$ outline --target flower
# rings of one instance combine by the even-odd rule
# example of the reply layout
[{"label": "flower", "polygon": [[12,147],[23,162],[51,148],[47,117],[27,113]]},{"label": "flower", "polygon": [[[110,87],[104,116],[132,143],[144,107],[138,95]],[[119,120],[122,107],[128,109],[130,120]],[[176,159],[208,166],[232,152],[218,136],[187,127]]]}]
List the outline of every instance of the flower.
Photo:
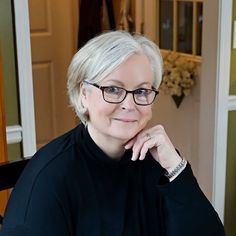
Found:
[{"label": "flower", "polygon": [[164,57],[163,56],[164,66],[164,71],[163,78],[162,82],[160,86],[160,91],[167,95],[182,97],[189,95],[192,89],[196,82],[197,74],[197,63],[187,58],[187,57],[182,56],[180,55],[182,54],[171,51]]}]

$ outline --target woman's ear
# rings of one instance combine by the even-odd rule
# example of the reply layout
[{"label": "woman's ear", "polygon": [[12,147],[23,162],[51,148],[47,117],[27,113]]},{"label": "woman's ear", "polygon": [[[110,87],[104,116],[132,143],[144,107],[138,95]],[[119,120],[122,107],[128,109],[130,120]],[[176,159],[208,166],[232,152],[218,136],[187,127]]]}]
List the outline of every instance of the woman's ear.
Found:
[{"label": "woman's ear", "polygon": [[86,87],[82,81],[80,84],[80,94],[82,103],[85,108],[87,108],[87,94],[88,92]]},{"label": "woman's ear", "polygon": [[83,94],[83,97],[86,93],[86,91],[84,90],[86,90],[85,86],[83,82],[81,82],[80,85],[80,92],[82,96]]}]

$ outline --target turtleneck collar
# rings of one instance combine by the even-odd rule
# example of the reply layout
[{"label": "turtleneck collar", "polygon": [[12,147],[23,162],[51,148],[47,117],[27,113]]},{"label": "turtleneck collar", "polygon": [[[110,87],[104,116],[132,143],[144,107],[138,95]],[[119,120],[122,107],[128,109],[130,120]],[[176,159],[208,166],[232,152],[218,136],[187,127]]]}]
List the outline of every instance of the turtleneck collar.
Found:
[{"label": "turtleneck collar", "polygon": [[102,163],[108,165],[114,166],[118,166],[130,163],[134,163],[133,162],[131,159],[132,154],[132,150],[126,150],[124,154],[119,161],[111,158],[105,153],[103,151],[94,141],[90,135],[87,128],[84,124],[80,124],[78,127],[78,135],[82,138],[78,138],[77,140],[81,140],[77,143],[85,149],[89,157],[98,162],[102,164]]}]

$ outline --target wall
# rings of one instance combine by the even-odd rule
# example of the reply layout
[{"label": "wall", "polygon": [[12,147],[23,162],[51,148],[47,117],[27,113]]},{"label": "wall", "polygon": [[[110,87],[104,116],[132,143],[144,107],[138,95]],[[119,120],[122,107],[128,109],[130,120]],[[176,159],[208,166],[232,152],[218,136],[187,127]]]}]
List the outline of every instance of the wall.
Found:
[{"label": "wall", "polygon": [[[236,147],[235,143],[236,137],[236,111],[229,112],[228,127],[228,135],[227,158],[227,168],[226,185],[225,208],[225,223],[226,235],[236,235],[235,213],[236,205],[236,189],[235,185],[236,175]],[[230,95],[236,95],[236,66],[235,68],[236,62],[236,49],[231,49],[231,64],[230,87]],[[233,0],[233,17],[232,21],[236,20],[236,0]]]},{"label": "wall", "polygon": [[[7,0],[1,0],[0,3],[0,43],[2,52],[3,66],[4,89],[5,97],[5,101],[6,125],[8,126],[12,125],[19,124],[19,110],[18,103],[17,80],[17,73],[16,64],[14,34],[13,15],[13,11],[11,1]],[[12,144],[8,146],[8,159],[13,159],[21,157],[21,146],[18,144]]]},{"label": "wall", "polygon": [[157,97],[156,101],[153,107],[153,117],[149,125],[161,124],[163,125],[168,135],[176,148],[180,151],[181,155],[191,163],[195,175],[198,175],[198,146],[199,108],[199,80],[189,96],[185,97],[178,109],[170,96],[161,94]]},{"label": "wall", "polygon": [[236,137],[236,111],[231,111],[233,112],[229,112],[229,120],[228,137],[228,141],[227,162],[227,167],[226,186],[225,207],[225,221],[226,235],[236,235],[235,213],[236,205],[236,189],[235,185],[236,173],[236,147],[235,143]]}]

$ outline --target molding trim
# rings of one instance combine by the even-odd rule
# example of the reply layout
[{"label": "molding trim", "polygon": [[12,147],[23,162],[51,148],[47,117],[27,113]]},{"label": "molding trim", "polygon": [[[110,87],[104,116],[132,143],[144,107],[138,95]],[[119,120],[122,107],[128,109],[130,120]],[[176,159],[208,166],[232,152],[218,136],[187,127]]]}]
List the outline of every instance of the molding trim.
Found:
[{"label": "molding trim", "polygon": [[18,72],[19,84],[20,106],[21,118],[22,132],[23,154],[25,156],[32,156],[36,151],[36,140],[35,127],[34,104],[33,94],[32,71],[31,49],[30,40],[29,15],[28,10],[28,0],[14,0],[15,26],[16,40],[17,60]]},{"label": "molding trim", "polygon": [[236,95],[231,95],[230,97],[229,95],[228,104],[228,110],[231,111],[235,111],[236,109]]},{"label": "molding trim", "polygon": [[223,223],[224,221],[225,199],[226,175],[227,147],[228,114],[229,108],[231,104],[231,96],[229,96],[230,69],[231,47],[231,38],[232,16],[232,0],[225,1],[219,1],[219,9],[218,34],[217,65],[219,65],[217,69],[216,92],[216,101],[215,124],[214,151],[213,180],[213,199],[212,197],[213,204],[219,214],[220,217]]},{"label": "molding trim", "polygon": [[22,140],[22,127],[19,125],[15,125],[11,126],[7,126],[6,129],[7,140],[7,144],[11,144],[20,143]]}]

